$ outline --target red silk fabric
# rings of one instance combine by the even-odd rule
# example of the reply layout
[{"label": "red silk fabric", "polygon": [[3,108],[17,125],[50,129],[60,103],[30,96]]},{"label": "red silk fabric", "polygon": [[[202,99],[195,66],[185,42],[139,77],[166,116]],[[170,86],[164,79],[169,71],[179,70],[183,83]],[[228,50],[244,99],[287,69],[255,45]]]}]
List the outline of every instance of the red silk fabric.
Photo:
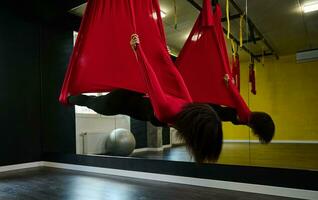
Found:
[{"label": "red silk fabric", "polygon": [[227,106],[236,109],[241,123],[245,124],[247,123],[251,112],[241,96],[234,82],[231,71],[221,22],[222,15],[220,6],[216,5],[215,13],[214,14],[209,0],[204,0],[202,10],[176,62],[179,70],[186,84],[194,102],[208,103]]},{"label": "red silk fabric", "polygon": [[240,64],[239,55],[237,54],[235,55],[233,55],[232,60],[232,75],[234,79],[235,84],[237,87],[239,92],[240,90]]},{"label": "red silk fabric", "polygon": [[[160,10],[158,0],[118,0],[114,1],[102,0],[89,0],[87,6],[81,25],[79,33],[67,71],[60,96],[61,103],[67,103],[67,96],[88,92],[106,92],[114,89],[121,88],[148,94],[156,115],[158,119],[164,122],[172,122],[175,115],[180,112],[183,106],[193,101],[180,74],[171,60],[167,50],[163,26],[160,15]],[[137,47],[135,53],[131,48],[130,43],[131,35],[135,33],[139,35],[140,43]]]},{"label": "red silk fabric", "polygon": [[249,81],[251,85],[251,93],[255,95],[256,95],[256,82],[255,73],[254,64],[250,64],[249,69]]}]

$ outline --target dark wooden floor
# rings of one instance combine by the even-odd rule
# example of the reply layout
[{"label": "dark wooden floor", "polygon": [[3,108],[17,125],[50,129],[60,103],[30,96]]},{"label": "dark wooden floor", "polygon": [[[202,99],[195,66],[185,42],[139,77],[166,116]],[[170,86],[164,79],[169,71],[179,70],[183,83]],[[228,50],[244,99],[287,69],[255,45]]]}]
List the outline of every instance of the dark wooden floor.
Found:
[{"label": "dark wooden floor", "polygon": [[[255,143],[247,144],[249,143],[224,143],[223,146],[221,155],[218,161],[219,164],[244,165],[249,166],[276,167],[280,168],[301,169],[318,170],[318,144],[288,144],[273,143],[266,145]],[[177,147],[169,148],[162,151],[154,152],[156,151],[140,152],[133,154],[130,156],[154,159],[160,159],[176,161],[193,161],[188,152],[184,146],[179,146]]]},{"label": "dark wooden floor", "polygon": [[293,198],[287,198],[241,192],[184,185],[161,182],[111,176],[89,173],[85,173],[67,170],[61,170],[50,168],[36,168],[32,169],[5,173],[0,173],[0,199],[3,200],[88,200],[168,200],[176,200],[180,199],[185,200],[203,200],[207,199],[224,200],[275,200],[285,200]]}]

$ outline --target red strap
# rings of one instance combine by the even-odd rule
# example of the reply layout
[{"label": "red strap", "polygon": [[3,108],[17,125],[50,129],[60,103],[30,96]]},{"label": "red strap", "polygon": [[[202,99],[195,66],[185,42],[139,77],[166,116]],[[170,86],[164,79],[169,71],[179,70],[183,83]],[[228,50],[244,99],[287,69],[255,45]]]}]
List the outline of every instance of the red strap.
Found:
[{"label": "red strap", "polygon": [[250,64],[249,69],[249,81],[251,84],[251,90],[252,94],[256,95],[256,84],[255,73],[254,64]]},{"label": "red strap", "polygon": [[240,92],[240,63],[239,56],[237,55],[233,55],[232,58],[232,75],[234,79],[235,83],[235,84]]},{"label": "red strap", "polygon": [[213,12],[213,8],[212,8],[210,0],[204,0],[203,3],[203,5],[201,13],[202,13],[201,16],[202,20],[201,21],[201,26],[213,26],[214,24],[214,19],[212,14]]}]

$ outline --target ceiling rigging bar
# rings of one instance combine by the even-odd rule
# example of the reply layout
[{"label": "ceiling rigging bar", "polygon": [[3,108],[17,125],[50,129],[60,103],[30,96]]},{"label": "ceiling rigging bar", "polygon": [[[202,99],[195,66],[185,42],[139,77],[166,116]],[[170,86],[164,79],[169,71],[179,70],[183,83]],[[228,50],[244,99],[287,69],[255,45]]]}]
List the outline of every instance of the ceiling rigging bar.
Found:
[{"label": "ceiling rigging bar", "polygon": [[[248,18],[246,19],[251,23],[254,28],[255,31],[259,37],[255,40],[258,41],[263,41],[264,43],[268,48],[271,52],[269,53],[263,54],[266,55],[273,55],[277,58],[275,59],[279,59],[278,55],[277,54],[269,44],[262,34],[260,32],[256,27],[252,21]],[[239,13],[239,14],[232,15],[230,16],[230,20],[235,19],[240,17],[243,12],[240,8],[234,1],[235,0],[229,0],[229,1],[233,6]],[[260,62],[259,55],[256,55],[244,45],[243,44],[242,49],[245,51],[252,57],[259,62]],[[200,5],[193,0],[187,0],[190,4],[198,10],[200,11],[202,9]],[[237,39],[230,33],[229,35],[232,40],[238,45],[240,44],[239,40]],[[245,44],[249,42],[252,42],[252,40],[245,40],[243,43]],[[227,33],[227,29],[223,27],[223,32],[226,33]],[[222,22],[225,21],[224,17],[223,19],[222,17]]]}]

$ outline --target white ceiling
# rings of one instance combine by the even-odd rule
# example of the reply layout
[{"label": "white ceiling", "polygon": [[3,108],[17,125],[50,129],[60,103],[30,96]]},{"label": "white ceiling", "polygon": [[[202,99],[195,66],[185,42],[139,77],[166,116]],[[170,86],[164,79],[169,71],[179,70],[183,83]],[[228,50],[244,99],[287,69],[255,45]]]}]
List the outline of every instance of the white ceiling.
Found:
[{"label": "white ceiling", "polygon": [[[245,11],[247,1],[247,15],[261,32],[279,56],[291,54],[304,50],[318,48],[318,11],[305,14],[301,11],[301,6],[311,0],[233,0],[239,5],[241,9]],[[167,15],[163,20],[164,22],[168,46],[177,53],[182,47],[199,13],[187,0],[176,0],[177,4],[177,29],[174,29],[174,0],[159,0],[161,8]],[[262,42],[257,42],[257,45],[250,43],[246,45],[255,54],[261,54],[262,49],[266,50],[266,49]],[[231,21],[231,33],[238,38],[239,20],[237,19]],[[85,4],[72,10],[72,12],[81,16],[85,8]],[[225,0],[220,0],[221,5],[224,13],[225,4]],[[230,14],[237,14],[234,8],[230,6]],[[194,0],[200,5],[202,4],[202,0]],[[222,24],[226,27],[226,22]]]}]

